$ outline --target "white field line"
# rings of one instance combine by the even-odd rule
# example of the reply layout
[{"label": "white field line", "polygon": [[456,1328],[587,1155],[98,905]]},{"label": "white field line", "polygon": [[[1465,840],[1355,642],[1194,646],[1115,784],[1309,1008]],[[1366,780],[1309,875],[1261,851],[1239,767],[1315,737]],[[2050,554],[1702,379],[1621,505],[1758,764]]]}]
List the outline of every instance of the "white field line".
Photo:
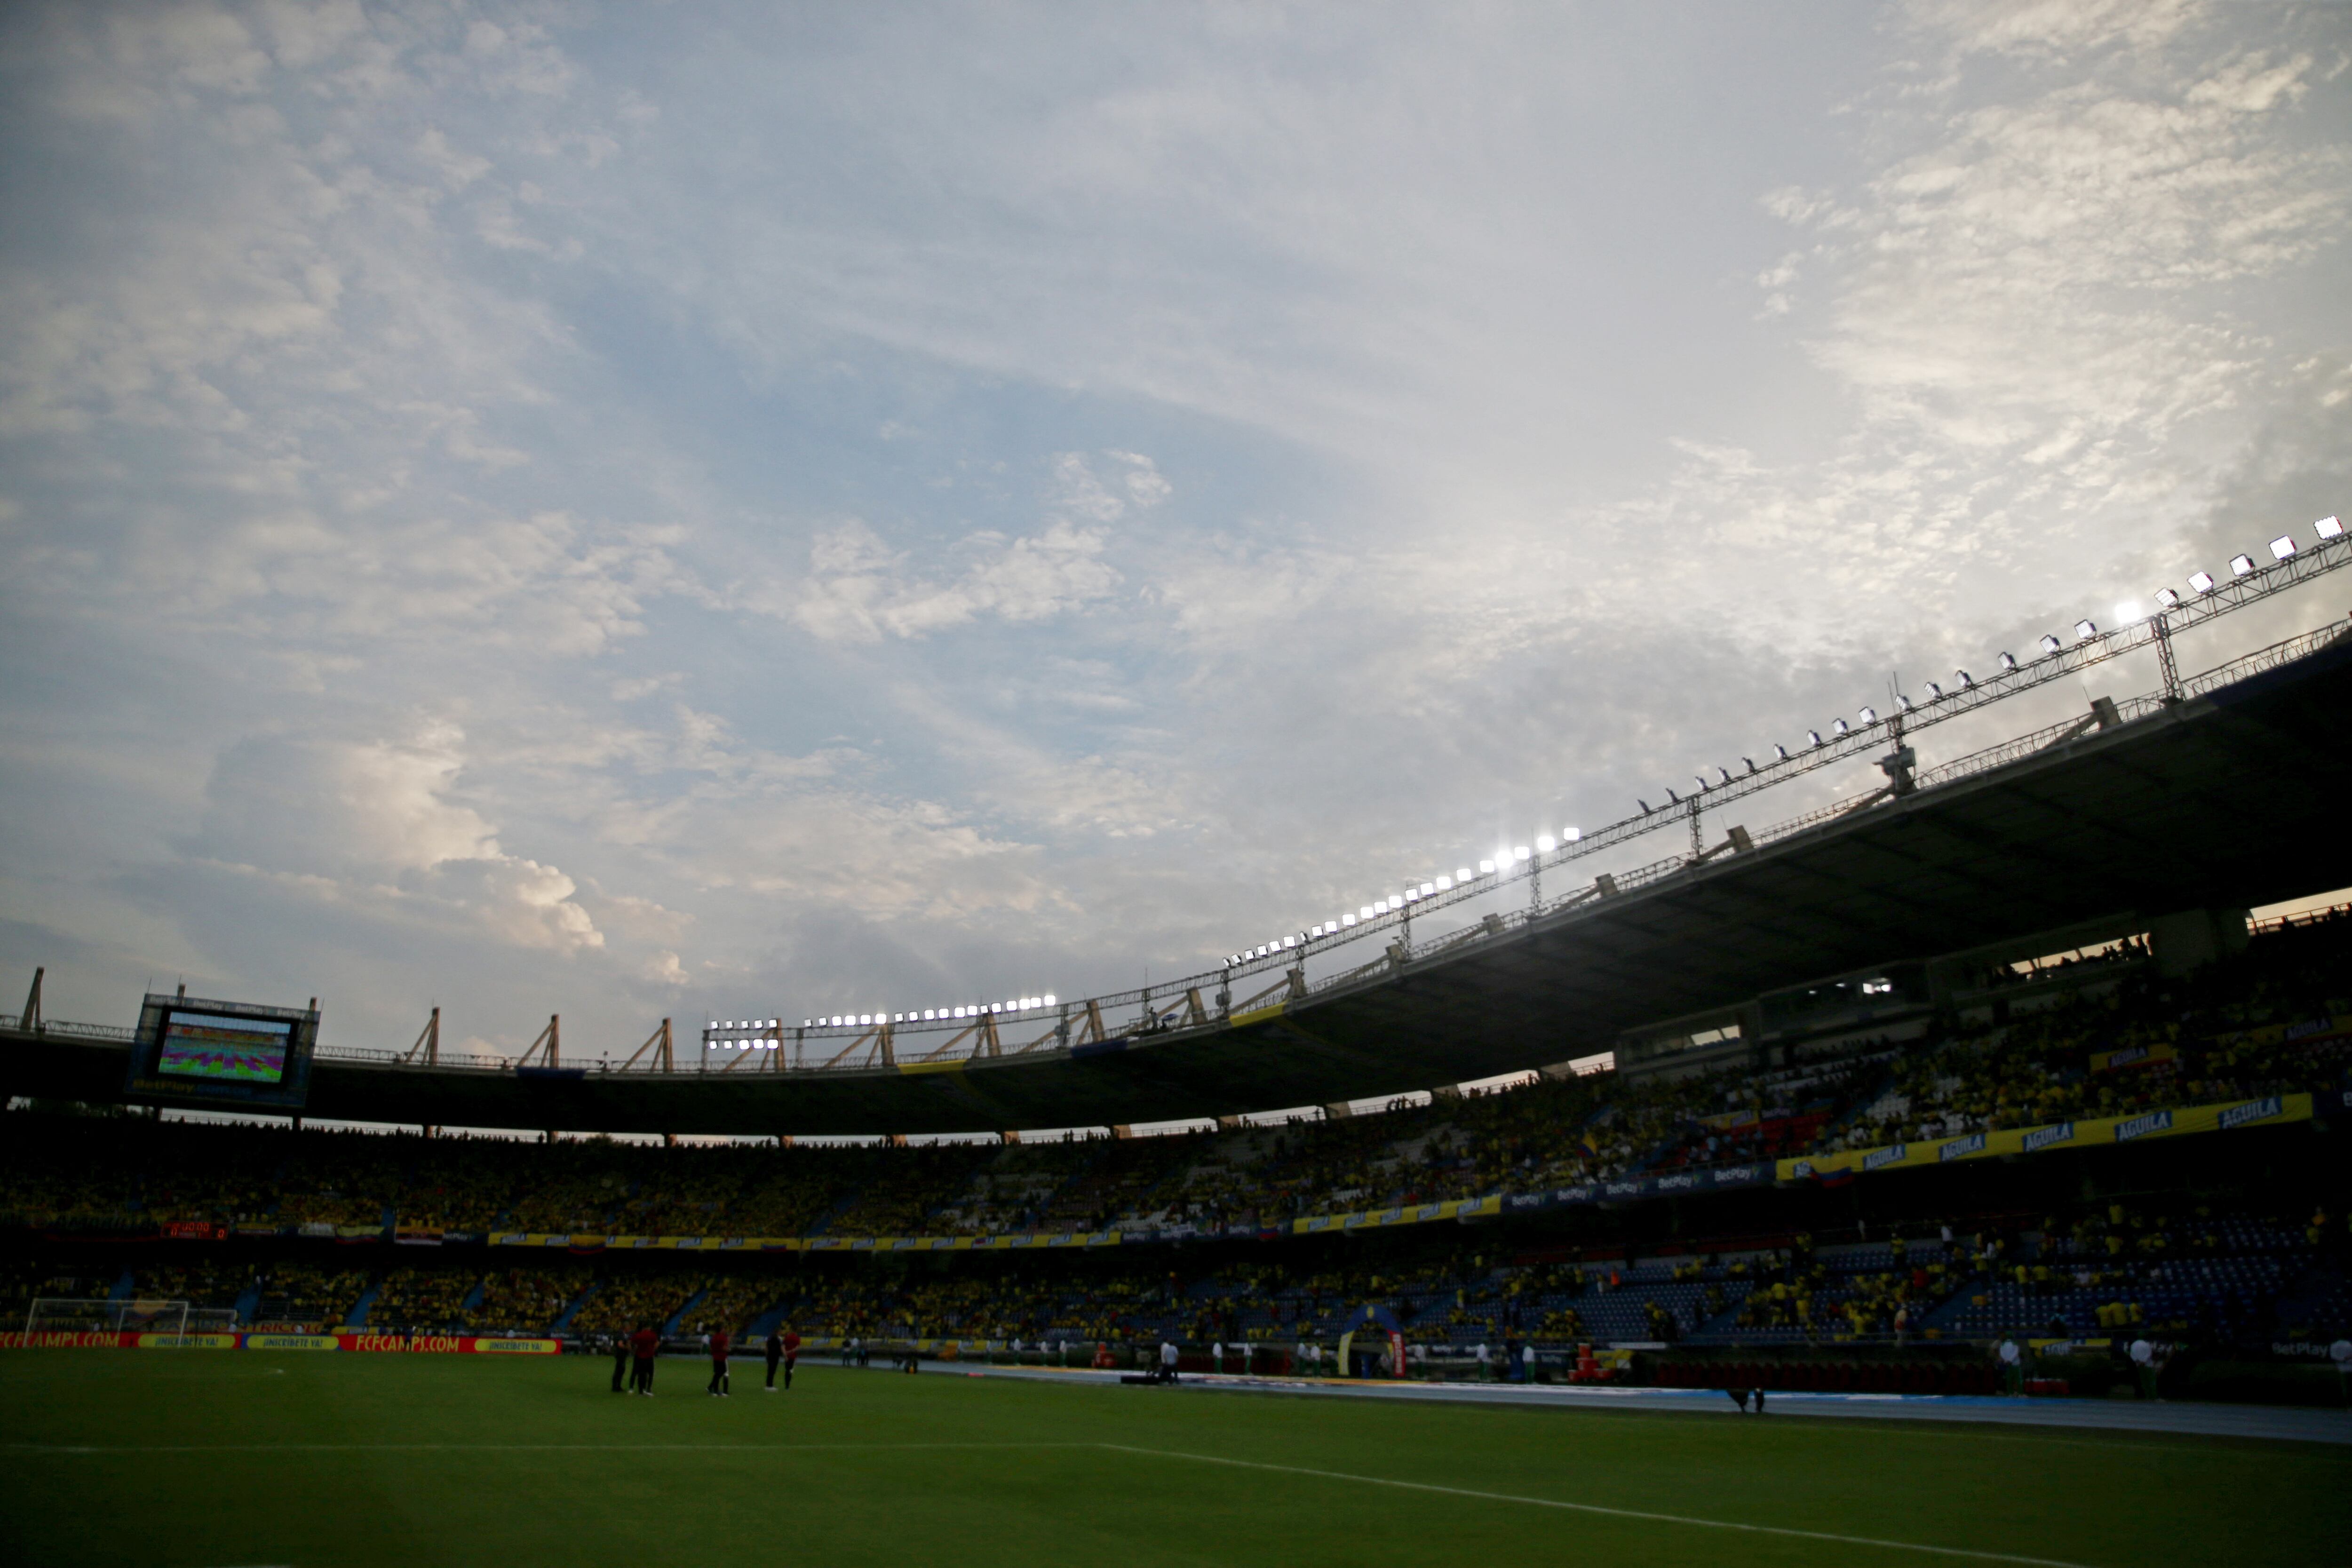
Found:
[{"label": "white field line", "polygon": [[175,1453],[624,1452],[877,1452],[1025,1449],[1087,1449],[1223,1466],[1490,1501],[1497,1501],[1609,1517],[2025,1565],[2029,1568],[2085,1568],[2069,1561],[1664,1513],[1265,1462],[1100,1442],[1012,1441],[879,1444],[530,1444],[454,1443],[246,1444],[99,1446],[7,1444],[0,1451],[31,1455],[87,1456]]},{"label": "white field line", "polygon": [[1094,1446],[1109,1450],[1158,1458],[1185,1460],[1493,1501],[1507,1502],[1638,1521],[1771,1535],[2049,1568],[2084,1568],[2081,1563],[1993,1552],[1864,1537],[1792,1528],[1745,1523],[1626,1509],[1226,1458],[1104,1443]]}]

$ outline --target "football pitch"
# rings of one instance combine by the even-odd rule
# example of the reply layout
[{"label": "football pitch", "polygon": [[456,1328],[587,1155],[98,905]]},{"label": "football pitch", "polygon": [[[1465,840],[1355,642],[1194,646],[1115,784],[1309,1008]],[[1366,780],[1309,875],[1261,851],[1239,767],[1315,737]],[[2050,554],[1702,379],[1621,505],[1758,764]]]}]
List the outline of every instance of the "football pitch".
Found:
[{"label": "football pitch", "polygon": [[2352,1526],[2352,1457],[2336,1446],[1766,1415],[1499,1408],[1332,1399],[804,1366],[791,1394],[763,1394],[757,1363],[738,1361],[731,1399],[707,1398],[699,1364],[665,1360],[652,1400],[610,1394],[607,1363],[583,1358],[58,1350],[0,1355],[5,1457],[0,1562],[198,1568],[261,1564],[656,1564],[698,1563],[1145,1564],[1875,1563],[2300,1564],[2337,1559]]}]

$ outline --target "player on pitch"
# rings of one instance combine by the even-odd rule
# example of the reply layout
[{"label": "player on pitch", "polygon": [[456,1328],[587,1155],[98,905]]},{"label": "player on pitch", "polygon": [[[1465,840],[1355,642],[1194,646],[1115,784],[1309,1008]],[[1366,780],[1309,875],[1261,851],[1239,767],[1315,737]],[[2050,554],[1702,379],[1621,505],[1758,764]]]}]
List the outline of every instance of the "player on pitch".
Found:
[{"label": "player on pitch", "polygon": [[712,1331],[707,1337],[712,1362],[712,1373],[707,1393],[722,1397],[730,1396],[728,1360],[731,1342],[729,1332],[723,1327]]}]

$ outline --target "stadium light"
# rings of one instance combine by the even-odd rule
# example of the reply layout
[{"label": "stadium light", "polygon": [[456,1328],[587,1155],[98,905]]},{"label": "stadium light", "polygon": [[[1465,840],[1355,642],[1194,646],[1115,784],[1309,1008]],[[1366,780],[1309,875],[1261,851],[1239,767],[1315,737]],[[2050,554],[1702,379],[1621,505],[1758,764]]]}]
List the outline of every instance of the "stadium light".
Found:
[{"label": "stadium light", "polygon": [[2209,574],[2200,571],[2192,574],[2188,580],[2191,587],[2201,595],[2211,593],[2215,587],[2215,579]]},{"label": "stadium light", "polygon": [[2078,641],[2086,641],[2094,639],[2097,635],[2097,627],[2092,620],[2085,618],[2075,623],[2074,634]]},{"label": "stadium light", "polygon": [[1435,879],[1434,885],[1438,891],[1450,890],[1453,885],[1453,879],[1449,876],[1441,873]]},{"label": "stadium light", "polygon": [[1573,843],[1580,839],[1580,830],[1572,826],[1564,830],[1563,837],[1566,842]]},{"label": "stadium light", "polygon": [[2062,646],[2059,638],[2053,634],[2045,634],[2040,641],[2039,647],[2042,653],[2046,655],[2057,652]]},{"label": "stadium light", "polygon": [[1807,730],[1807,734],[1811,748],[1819,749],[1825,743],[1820,732],[1816,730]]},{"label": "stadium light", "polygon": [[2115,616],[2118,625],[2126,625],[2137,621],[2141,618],[2141,610],[2137,601],[2125,601],[2117,604],[2115,607]]},{"label": "stadium light", "polygon": [[1437,889],[1436,884],[1430,882],[1423,882],[1420,887],[1421,896],[1427,897],[1433,895]]},{"label": "stadium light", "polygon": [[1841,717],[1833,720],[1832,731],[1835,737],[1843,738],[1850,733],[1850,728],[1845,720]]},{"label": "stadium light", "polygon": [[1557,847],[1557,840],[1548,834],[1538,836],[1535,845],[1538,853],[1549,853]]},{"label": "stadium light", "polygon": [[1861,724],[1866,727],[1878,721],[1874,708],[1866,705],[1858,710],[1858,720]]},{"label": "stadium light", "polygon": [[1377,912],[1375,906],[1369,904],[1359,908],[1358,916],[1359,920],[1371,920]]},{"label": "stadium light", "polygon": [[1940,700],[1944,694],[1939,684],[1932,680],[1926,683],[1926,687],[1931,701]]},{"label": "stadium light", "polygon": [[1912,700],[1906,695],[1897,692],[1896,700],[1900,710],[1906,712],[1912,711],[1914,707]]},{"label": "stadium light", "polygon": [[1055,994],[1045,994],[1042,999],[1042,1005],[1048,1007],[1055,1006],[1057,1003]]},{"label": "stadium light", "polygon": [[2269,547],[2274,561],[2284,561],[2296,553],[2296,544],[2291,535],[2282,535],[2270,542]]},{"label": "stadium light", "polygon": [[1774,749],[1776,762],[1788,760],[1790,754],[1785,746],[1775,742]]},{"label": "stadium light", "polygon": [[1637,803],[1643,816],[1653,815],[1653,809],[1644,799],[1637,798]]},{"label": "stadium light", "polygon": [[1494,874],[1496,868],[1495,861],[1488,858],[1482,858],[1478,863],[1477,870],[1481,876]]},{"label": "stadium light", "polygon": [[2340,537],[2344,530],[2337,517],[2331,515],[2315,521],[2313,526],[2316,536],[2324,541]]},{"label": "stadium light", "polygon": [[1359,923],[1359,917],[1355,915],[1342,915],[1341,920],[1342,927],[1349,927]]},{"label": "stadium light", "polygon": [[2168,586],[2156,591],[2155,599],[2161,609],[2168,611],[2178,606],[2179,601],[2179,595]]},{"label": "stadium light", "polygon": [[1474,879],[1475,873],[1470,867],[1459,867],[1454,874],[1454,879],[1457,885],[1466,884]]},{"label": "stadium light", "polygon": [[1511,852],[1512,858],[1515,862],[1528,860],[1531,855],[1528,847],[1524,846],[1514,847]]},{"label": "stadium light", "polygon": [[2242,577],[2252,574],[2255,569],[2255,564],[2249,555],[2241,554],[2231,558],[2230,566],[2234,577]]},{"label": "stadium light", "polygon": [[1998,658],[2003,672],[2015,670],[2018,667],[2018,661],[2012,654],[2003,651]]}]

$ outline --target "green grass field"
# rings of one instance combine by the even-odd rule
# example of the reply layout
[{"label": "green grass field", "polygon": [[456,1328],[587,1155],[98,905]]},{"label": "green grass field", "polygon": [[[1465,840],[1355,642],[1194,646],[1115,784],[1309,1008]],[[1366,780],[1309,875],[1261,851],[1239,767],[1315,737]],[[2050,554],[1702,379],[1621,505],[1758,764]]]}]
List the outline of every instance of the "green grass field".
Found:
[{"label": "green grass field", "polygon": [[664,1362],[656,1399],[611,1395],[603,1362],[568,1358],[47,1351],[0,1354],[6,1458],[0,1560],[37,1565],[632,1564],[715,1563],[1144,1564],[1869,1563],[2026,1560],[2088,1564],[2302,1564],[2341,1560],[2352,1524],[2352,1454],[2313,1446],[1769,1415],[1507,1409],[1382,1403],[805,1368],[791,1394],[762,1395],[755,1364],[740,1362],[734,1398],[709,1400],[693,1363]]}]

